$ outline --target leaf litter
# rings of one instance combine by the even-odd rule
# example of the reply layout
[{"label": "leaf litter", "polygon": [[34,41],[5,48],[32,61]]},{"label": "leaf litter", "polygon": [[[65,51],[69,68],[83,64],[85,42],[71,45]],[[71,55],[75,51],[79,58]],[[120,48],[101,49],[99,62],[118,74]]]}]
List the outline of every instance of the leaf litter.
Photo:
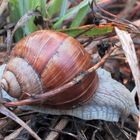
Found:
[{"label": "leaf litter", "polygon": [[[93,114],[94,117],[92,118],[91,110],[84,108],[79,109],[81,113],[78,112],[78,108],[74,110],[64,111],[45,109],[42,107],[26,107],[26,109],[21,111],[24,117],[24,111],[30,109],[35,110],[36,114],[32,113],[26,116],[26,122],[30,120],[29,125],[36,133],[42,139],[72,139],[70,138],[77,139],[132,139],[136,138],[137,124],[137,118],[131,116],[127,117],[130,113],[134,115],[139,115],[138,109],[136,107],[136,102],[138,105],[136,94],[136,92],[131,92],[122,85],[123,84],[127,87],[132,90],[134,87],[134,80],[130,69],[128,65],[127,59],[123,59],[125,57],[118,41],[119,41],[117,37],[115,37],[115,32],[113,29],[110,35],[105,33],[105,39],[100,39],[100,33],[98,38],[95,33],[93,35],[91,42],[86,47],[92,46],[91,49],[96,52],[97,57],[98,55],[97,47],[96,45],[93,47],[93,44],[100,44],[104,40],[113,41],[113,45],[117,45],[118,49],[123,54],[115,54],[115,58],[112,54],[106,61],[106,62],[102,67],[107,70],[106,64],[111,67],[108,69],[114,78],[122,83],[121,84],[112,79],[109,73],[104,70],[99,69],[97,73],[104,73],[100,75],[102,81],[97,92],[100,92],[100,94],[97,93],[96,96],[97,101],[102,101],[100,102],[94,103],[99,105],[99,109],[98,114],[94,113]],[[14,37],[15,39],[14,33],[18,28],[26,25],[30,18],[30,16],[25,20],[19,20],[18,24],[14,28],[14,30],[10,29],[12,35],[8,37],[5,31],[8,33],[7,29],[0,28],[0,31],[3,31],[0,40],[3,46],[10,46],[6,49],[10,52],[11,50],[11,46],[13,47],[11,39],[15,44]],[[20,128],[15,123],[15,127],[6,131],[5,132],[3,128],[0,132],[2,139],[6,138],[11,139],[31,139],[31,137],[22,127]],[[133,41],[137,36],[137,42],[138,44],[134,44],[136,48],[136,53],[138,53],[139,48],[138,48],[139,43],[138,42],[139,38],[137,34],[136,35],[137,28],[132,25],[130,26],[130,22],[123,23],[121,19],[120,21],[124,24],[117,26],[121,30],[122,25],[130,28],[125,28],[132,36]],[[108,105],[104,101],[99,99],[102,93],[103,95],[105,91],[111,91],[111,95],[118,99],[118,104],[116,98],[115,101]],[[120,14],[122,19],[124,17],[119,12],[120,4],[125,3],[125,1],[120,3],[117,1],[112,1],[110,0],[112,4],[107,10],[116,14]],[[94,13],[97,17],[100,16],[109,22],[113,20],[102,11],[99,13]],[[129,20],[133,19],[138,20],[139,16],[138,12],[133,11],[133,17],[131,13],[131,19],[126,13],[125,15]],[[62,26],[68,26],[67,21],[69,17],[65,18],[61,18],[54,26],[61,22],[61,19],[64,19]],[[86,25],[87,20],[86,18],[81,20],[84,23],[79,23],[85,25]],[[120,94],[122,97],[115,96],[123,91],[127,94]],[[0,121],[6,124],[3,120],[7,119],[2,116]],[[136,5],[133,4],[133,7],[139,5],[139,1],[135,1]],[[108,96],[108,101],[114,100],[114,98]],[[18,115],[16,112],[17,109],[12,108],[11,112],[14,112]],[[11,40],[5,45],[4,39]],[[116,6],[115,11],[110,8]],[[82,36],[77,37],[78,40],[82,39]],[[118,23],[117,20],[113,19],[114,23]],[[105,119],[100,118],[99,116],[104,116]],[[125,122],[123,126],[121,126],[121,122]],[[109,25],[110,29],[114,28],[114,26],[110,26]],[[95,59],[100,60],[100,56]],[[5,59],[0,62],[5,63]],[[128,7],[122,7],[122,10],[126,8]],[[69,28],[70,33],[73,31]],[[24,19],[26,15],[20,19]],[[118,64],[113,66],[113,63]],[[127,101],[122,100],[126,98]],[[111,87],[112,91],[108,88]],[[93,20],[91,24],[94,24]],[[3,24],[9,24],[8,22]],[[138,58],[138,64],[139,62],[139,56]],[[15,130],[12,133],[11,130]],[[88,111],[89,115],[86,114]],[[130,4],[128,0],[128,5]],[[108,6],[106,4],[105,8]],[[72,18],[70,16],[70,21]],[[80,35],[85,35],[84,33]],[[104,56],[107,52],[106,50]],[[112,68],[115,66],[117,68]],[[111,84],[114,82],[116,84]],[[91,108],[94,106],[92,104]],[[133,108],[135,104],[135,109]],[[138,23],[137,26],[140,26]],[[11,118],[14,119],[14,116]],[[77,6],[75,10],[77,10]],[[55,16],[51,18],[55,18]],[[49,20],[53,23],[53,21]],[[101,109],[100,107],[104,107]],[[114,112],[118,112],[115,114]],[[136,100],[135,102],[134,97]],[[110,92],[107,93],[110,94]],[[38,112],[44,112],[42,113]],[[16,133],[16,135],[13,134]]]}]

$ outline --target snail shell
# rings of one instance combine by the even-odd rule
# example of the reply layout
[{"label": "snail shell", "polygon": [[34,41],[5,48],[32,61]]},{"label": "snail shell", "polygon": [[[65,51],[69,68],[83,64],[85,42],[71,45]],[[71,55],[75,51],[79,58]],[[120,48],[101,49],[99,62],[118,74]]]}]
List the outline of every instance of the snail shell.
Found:
[{"label": "snail shell", "polygon": [[[81,72],[86,70],[92,66],[90,55],[85,51],[83,47],[78,41],[71,37],[63,33],[47,30],[41,30],[35,32],[24,38],[18,42],[12,51],[10,60],[7,65],[2,78],[1,83],[3,89],[7,91],[9,95],[20,100],[24,99],[37,94],[41,94],[45,92],[61,86],[71,80],[77,75]],[[68,108],[84,102],[88,100],[93,94],[97,87],[98,83],[98,77],[95,71],[88,75],[78,84],[65,90],[65,91],[59,93],[55,96],[46,101],[45,104],[52,107],[64,108]]]}]

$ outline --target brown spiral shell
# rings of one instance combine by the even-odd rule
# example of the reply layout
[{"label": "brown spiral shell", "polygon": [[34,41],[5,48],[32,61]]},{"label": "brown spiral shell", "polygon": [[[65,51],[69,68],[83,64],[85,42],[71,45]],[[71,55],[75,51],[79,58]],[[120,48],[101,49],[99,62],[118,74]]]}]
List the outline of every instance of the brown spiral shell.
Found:
[{"label": "brown spiral shell", "polygon": [[[1,83],[3,88],[12,96],[21,100],[29,97],[30,95],[41,94],[52,89],[59,87],[64,84],[73,79],[77,75],[81,72],[86,70],[92,66],[90,55],[85,51],[83,47],[78,41],[71,37],[63,33],[47,30],[41,30],[33,33],[24,38],[18,42],[12,51],[10,60],[8,64],[4,73],[3,78]],[[68,108],[84,102],[88,100],[93,94],[97,87],[98,81],[98,77],[95,71],[85,77],[80,83],[59,93],[55,96],[46,101],[45,104],[52,107],[63,108]]]}]

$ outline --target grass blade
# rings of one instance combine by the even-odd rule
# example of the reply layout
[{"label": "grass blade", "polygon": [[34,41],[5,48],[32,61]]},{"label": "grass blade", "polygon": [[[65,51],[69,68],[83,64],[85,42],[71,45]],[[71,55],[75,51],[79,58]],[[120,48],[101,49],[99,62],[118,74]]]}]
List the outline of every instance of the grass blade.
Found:
[{"label": "grass blade", "polygon": [[[16,23],[17,23],[19,19],[29,11],[35,10],[38,6],[40,9],[42,14],[45,15],[46,15],[46,0],[31,0],[33,1],[29,0],[11,0],[9,1],[10,13],[10,21]],[[25,27],[22,27],[22,29],[18,30],[15,35],[15,40],[17,41],[19,40],[24,36],[31,33],[32,32],[36,31],[37,29],[37,28],[34,23],[34,21],[33,23],[34,17],[32,17],[26,25]]]},{"label": "grass blade", "polygon": [[86,5],[86,6],[80,9],[73,21],[71,25],[71,27],[78,27],[81,23],[89,11],[90,9],[89,10],[89,5]]},{"label": "grass blade", "polygon": [[51,0],[50,3],[50,4],[47,10],[49,17],[52,17],[60,11],[62,3],[63,3],[63,0]]},{"label": "grass blade", "polygon": [[79,10],[89,4],[90,1],[91,3],[91,0],[85,0],[83,1],[78,5],[68,10],[68,12],[62,17],[54,24],[53,28],[56,29],[60,28],[62,24],[65,19],[69,19],[70,18],[79,12]]},{"label": "grass blade", "polygon": [[60,13],[60,17],[64,16],[66,12],[67,8],[68,0],[63,0]]},{"label": "grass blade", "polygon": [[103,25],[98,25],[100,26],[92,25],[88,25],[79,27],[66,29],[62,30],[58,30],[65,33],[73,37],[75,37],[80,34],[83,34],[80,36],[89,37],[98,36],[107,35],[108,33],[112,33],[114,28],[112,25],[113,24],[107,24]]}]

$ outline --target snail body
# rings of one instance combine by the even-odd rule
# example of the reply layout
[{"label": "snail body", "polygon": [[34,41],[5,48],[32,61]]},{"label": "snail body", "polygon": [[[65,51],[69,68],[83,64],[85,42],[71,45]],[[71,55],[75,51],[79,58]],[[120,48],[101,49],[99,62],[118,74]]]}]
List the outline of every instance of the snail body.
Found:
[{"label": "snail body", "polygon": [[[37,94],[42,94],[47,91],[54,89],[61,86],[70,81],[77,75],[81,72],[85,71],[93,65],[91,61],[90,55],[85,51],[83,47],[78,41],[71,37],[63,33],[47,30],[40,30],[42,31],[37,31],[31,34],[19,41],[13,49],[11,53],[10,60],[7,65],[2,78],[1,83],[2,88],[7,91],[9,95],[20,100],[25,99]],[[60,108],[69,108],[76,105],[84,102],[88,100],[93,94],[97,87],[98,83],[98,77],[95,71],[85,77],[80,83],[73,86],[59,93],[55,96],[46,101],[45,104],[51,107]]]}]

